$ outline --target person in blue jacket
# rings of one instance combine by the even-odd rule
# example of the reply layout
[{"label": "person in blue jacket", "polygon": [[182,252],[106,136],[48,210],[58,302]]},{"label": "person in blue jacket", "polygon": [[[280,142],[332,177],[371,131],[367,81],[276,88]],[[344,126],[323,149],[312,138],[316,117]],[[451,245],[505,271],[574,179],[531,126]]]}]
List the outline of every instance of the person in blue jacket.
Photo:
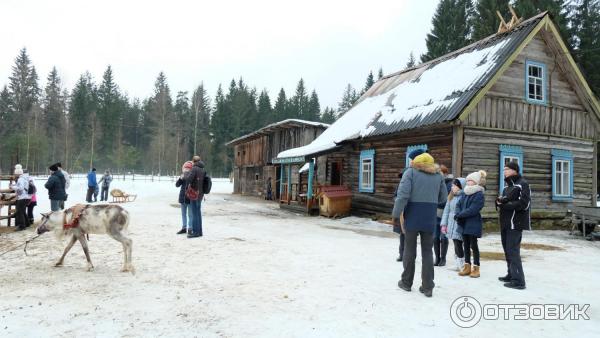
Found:
[{"label": "person in blue jacket", "polygon": [[98,185],[97,183],[96,172],[96,168],[92,168],[92,170],[88,173],[87,178],[88,184],[88,188],[86,196],[86,201],[89,203],[93,202],[92,201],[92,197],[94,194]]},{"label": "person in blue jacket", "polygon": [[[475,278],[480,277],[480,254],[478,246],[478,240],[482,235],[483,222],[481,212],[485,202],[484,193],[485,180],[487,175],[485,171],[481,170],[470,174],[466,177],[467,185],[464,189],[464,197],[459,201],[457,210],[454,217],[457,222],[463,229],[463,245],[465,260],[463,268],[459,273],[460,276],[469,276]],[[471,249],[473,252],[473,265],[471,265]]]}]

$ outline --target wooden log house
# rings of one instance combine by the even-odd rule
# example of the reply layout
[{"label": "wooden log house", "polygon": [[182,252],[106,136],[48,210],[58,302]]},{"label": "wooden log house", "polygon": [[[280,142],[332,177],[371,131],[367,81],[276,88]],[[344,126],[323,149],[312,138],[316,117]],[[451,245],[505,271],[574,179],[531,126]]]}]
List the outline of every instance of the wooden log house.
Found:
[{"label": "wooden log house", "polygon": [[279,153],[278,160],[302,157],[307,162],[324,162],[313,175],[317,177],[318,184],[344,184],[353,192],[352,209],[354,214],[389,215],[393,206],[393,196],[400,180],[399,175],[408,164],[407,154],[415,148],[425,148],[439,163],[447,166],[456,178],[481,169],[488,171],[484,217],[491,221],[497,218],[493,202],[503,188],[502,167],[509,161],[517,161],[532,190],[532,217],[543,223],[561,223],[567,220],[567,212],[575,206],[595,206],[598,183],[598,147],[600,120],[600,105],[574,61],[550,16],[543,13],[511,28],[424,64],[384,77],[372,86],[346,114],[309,145]]},{"label": "wooden log house", "polygon": [[[300,182],[299,168],[304,164],[303,158],[297,162],[286,160],[283,164],[277,161],[273,162],[277,154],[285,150],[309,144],[321,134],[329,125],[323,123],[292,119],[287,119],[264,127],[254,132],[231,141],[226,145],[234,147],[234,193],[243,195],[265,197],[266,193],[267,179],[271,177],[272,199],[289,201],[298,199],[301,187]],[[281,194],[279,186],[284,186],[286,190]],[[293,175],[288,173],[293,171]]]}]

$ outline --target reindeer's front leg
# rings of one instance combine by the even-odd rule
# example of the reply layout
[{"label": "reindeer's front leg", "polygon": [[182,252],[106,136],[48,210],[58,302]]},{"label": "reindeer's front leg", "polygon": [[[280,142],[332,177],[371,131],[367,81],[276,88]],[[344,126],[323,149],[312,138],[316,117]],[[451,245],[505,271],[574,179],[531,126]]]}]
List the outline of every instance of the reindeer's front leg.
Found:
[{"label": "reindeer's front leg", "polygon": [[63,265],[63,262],[66,255],[71,249],[77,240],[77,236],[73,235],[70,240],[69,243],[65,249],[62,256],[61,257],[55,264],[54,266],[57,267],[59,267]]},{"label": "reindeer's front leg", "polygon": [[81,233],[77,238],[80,242],[82,246],[84,252],[88,263],[87,269],[88,271],[92,271],[94,268],[90,258],[89,249],[87,244],[87,240],[85,238],[85,234],[83,233]]}]

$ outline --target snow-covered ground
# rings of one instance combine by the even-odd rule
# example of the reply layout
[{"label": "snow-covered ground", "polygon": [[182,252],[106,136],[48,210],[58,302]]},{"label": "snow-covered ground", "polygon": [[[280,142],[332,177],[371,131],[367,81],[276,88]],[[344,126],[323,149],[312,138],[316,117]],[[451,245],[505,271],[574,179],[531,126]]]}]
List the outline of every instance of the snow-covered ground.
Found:
[{"label": "snow-covered ground", "polygon": [[[78,243],[69,254],[62,268],[52,268],[65,246],[48,233],[30,244],[27,257],[21,249],[0,257],[0,337],[138,337],[414,337],[508,336],[515,337],[600,337],[600,294],[597,290],[600,283],[600,244],[570,237],[566,232],[532,232],[525,235],[524,242],[553,245],[564,249],[559,251],[522,250],[528,289],[520,291],[505,288],[496,278],[505,272],[504,261],[482,261],[482,278],[459,277],[448,267],[436,268],[434,296],[427,299],[417,291],[420,281],[418,267],[413,292],[407,293],[396,286],[403,268],[396,261],[398,240],[387,225],[355,217],[338,220],[297,215],[280,210],[277,204],[231,195],[232,185],[227,181],[215,181],[213,190],[203,205],[205,238],[189,239],[175,233],[180,227],[180,211],[177,207],[177,190],[173,182],[115,181],[111,187],[139,194],[137,201],[123,205],[131,214],[130,234],[133,241],[133,261],[137,271],[135,275],[119,272],[122,256],[120,244],[105,236],[91,235],[91,256],[96,270],[86,273],[84,256]],[[472,329],[458,328],[450,319],[450,304],[460,296],[472,296],[482,304],[588,304],[590,320],[568,321],[482,321]],[[1,235],[0,252],[35,235],[32,230]],[[502,252],[499,236],[491,233],[481,240],[480,249],[487,252]],[[75,180],[69,192],[69,204],[84,200],[85,181]],[[39,212],[49,210],[47,197],[41,188]]]}]

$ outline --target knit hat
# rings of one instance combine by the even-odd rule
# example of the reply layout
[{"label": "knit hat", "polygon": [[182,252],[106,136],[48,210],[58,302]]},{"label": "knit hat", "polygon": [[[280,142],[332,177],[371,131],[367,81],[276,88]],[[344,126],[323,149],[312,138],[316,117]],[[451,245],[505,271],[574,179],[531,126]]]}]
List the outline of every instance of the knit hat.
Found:
[{"label": "knit hat", "polygon": [[185,172],[191,170],[193,166],[193,162],[191,161],[187,161],[183,164],[182,169],[182,171]]},{"label": "knit hat", "polygon": [[463,189],[466,184],[466,180],[463,178],[457,178],[453,180],[453,184],[460,188],[461,189]]},{"label": "knit hat", "polygon": [[427,152],[426,151],[426,150],[419,148],[421,149],[418,149],[414,150],[409,153],[409,159],[413,160],[420,155]]},{"label": "knit hat", "polygon": [[56,165],[56,166],[60,168],[62,168],[62,166],[61,162],[58,162],[54,164]]},{"label": "knit hat", "polygon": [[429,154],[425,152],[422,153],[414,158],[413,163],[418,164],[434,165],[434,158]]},{"label": "knit hat", "polygon": [[49,168],[49,170],[53,172],[58,171],[58,168],[56,164],[52,164]]},{"label": "knit hat", "polygon": [[511,161],[504,166],[508,168],[509,168],[519,173],[519,164],[515,161]]},{"label": "knit hat", "polygon": [[14,175],[21,175],[25,172],[23,172],[22,165],[18,164],[15,165]]},{"label": "knit hat", "polygon": [[484,185],[485,183],[485,178],[487,177],[487,173],[485,171],[481,170],[480,171],[474,172],[470,174],[466,177],[466,181],[472,181],[476,183],[478,185]]}]

